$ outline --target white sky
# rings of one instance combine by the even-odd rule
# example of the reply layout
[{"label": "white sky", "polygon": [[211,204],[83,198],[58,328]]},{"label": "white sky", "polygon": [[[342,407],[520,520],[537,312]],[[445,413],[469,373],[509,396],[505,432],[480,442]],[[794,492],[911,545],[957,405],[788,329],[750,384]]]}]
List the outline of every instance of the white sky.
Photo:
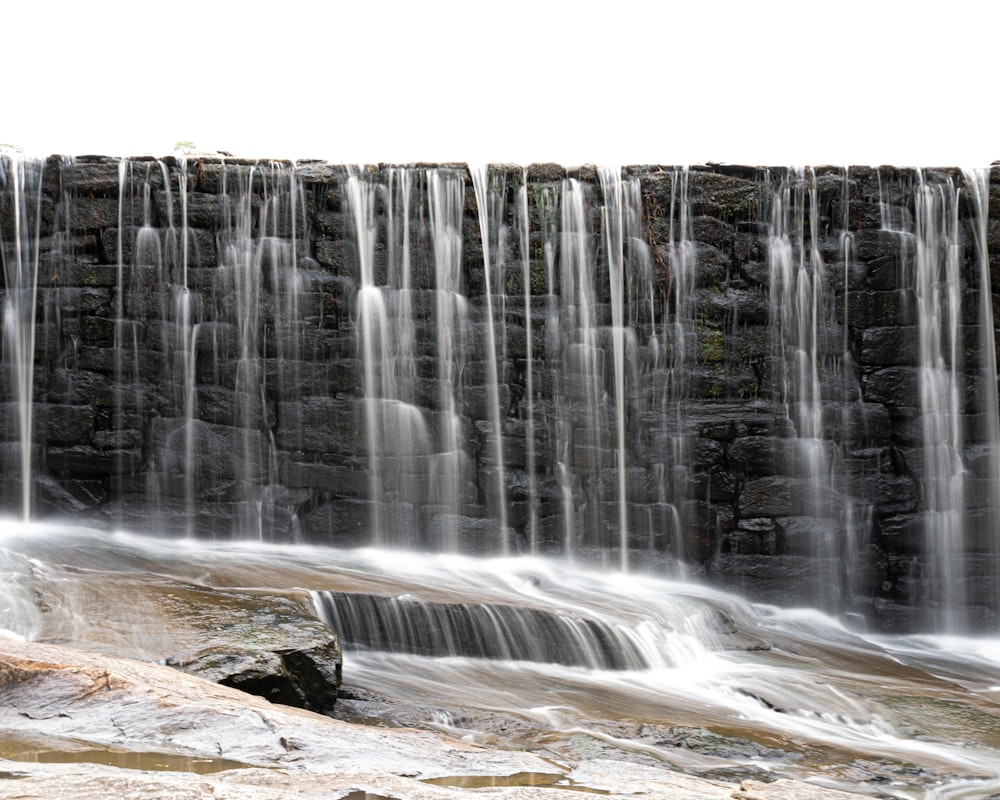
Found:
[{"label": "white sky", "polygon": [[988,0],[830,2],[746,0],[581,0],[575,3],[540,0],[410,0],[277,0],[268,3],[173,0],[167,3],[8,0],[0,10],[0,143],[17,145],[30,154],[169,154],[178,140],[192,141],[202,150],[265,158],[321,158],[341,162],[460,161],[594,163],[874,164],[983,166],[1000,157],[1000,5]]}]

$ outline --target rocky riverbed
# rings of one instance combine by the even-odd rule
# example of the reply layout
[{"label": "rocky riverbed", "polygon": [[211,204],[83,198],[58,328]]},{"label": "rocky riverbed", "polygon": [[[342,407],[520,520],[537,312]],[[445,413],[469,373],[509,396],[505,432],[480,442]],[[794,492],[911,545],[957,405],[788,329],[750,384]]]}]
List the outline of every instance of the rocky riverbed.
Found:
[{"label": "rocky riverbed", "polygon": [[[913,640],[866,637],[811,612],[780,612],[701,588],[638,575],[616,577],[572,571],[564,564],[520,560],[513,564],[373,551],[163,540],[49,526],[7,527],[0,548],[0,779],[0,797],[93,798],[325,798],[329,800],[398,800],[459,797],[556,798],[570,792],[677,800],[798,800],[875,797],[909,800],[973,800],[1000,791],[1000,714],[996,705],[997,665],[993,642]],[[344,645],[315,616],[312,600],[321,591],[432,601],[444,609],[465,602],[493,609],[515,606],[647,636],[647,660],[658,646],[663,662],[642,668],[588,667],[522,660],[429,656]]]},{"label": "rocky riverbed", "polygon": [[507,798],[554,798],[556,791],[587,791],[619,799],[633,796],[710,800],[766,798],[795,800],[851,796],[785,780],[769,783],[752,780],[735,783],[708,780],[663,768],[599,759],[568,763],[513,750],[477,746],[453,737],[416,730],[353,724],[268,701],[164,666],[90,653],[66,647],[0,638],[0,725],[5,743],[0,747],[0,796],[99,798],[126,797],[271,799],[295,796],[348,800],[402,798],[417,800],[482,795]]}]

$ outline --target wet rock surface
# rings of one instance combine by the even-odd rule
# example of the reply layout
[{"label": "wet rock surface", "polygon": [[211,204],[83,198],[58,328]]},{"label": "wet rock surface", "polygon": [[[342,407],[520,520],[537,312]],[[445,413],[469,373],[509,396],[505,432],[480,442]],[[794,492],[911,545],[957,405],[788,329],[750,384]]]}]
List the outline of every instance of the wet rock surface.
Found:
[{"label": "wet rock surface", "polygon": [[[650,595],[643,575],[618,582],[554,570],[496,575],[475,559],[459,559],[445,582],[440,558],[424,586],[416,555],[198,543],[46,529],[43,536],[5,537],[0,553],[0,608],[21,635],[75,644],[89,653],[51,644],[0,639],[0,760],[0,797],[8,786],[60,796],[111,797],[130,784],[149,797],[229,796],[227,787],[247,785],[248,798],[300,794],[361,800],[364,792],[389,798],[474,796],[486,789],[501,797],[543,798],[557,791],[609,791],[613,797],[632,796],[648,778],[648,797],[710,799],[748,788],[776,799],[814,778],[841,790],[941,784],[979,755],[980,768],[993,769],[995,674],[984,661],[951,661],[945,653],[909,664],[832,623],[789,612],[796,633],[790,636],[778,608],[754,610],[734,598],[691,602],[705,590],[658,581]],[[303,622],[310,599],[303,586],[453,602],[565,593],[576,616],[585,608],[614,610],[619,626],[634,615],[642,631],[660,614],[678,612],[670,625],[648,627],[671,653],[658,668],[622,671],[504,660],[349,649],[338,703],[324,715],[288,707],[280,693],[256,697],[204,679],[219,678],[218,664],[204,665],[201,676],[150,662],[165,653],[196,655],[205,648],[240,654],[249,641],[263,654],[277,649],[288,626],[306,631],[299,644],[312,645],[318,632]],[[885,750],[851,733],[878,724]],[[69,793],[73,781],[86,781],[92,795]],[[403,574],[391,578],[381,570],[391,561]],[[711,645],[706,652],[689,636],[695,631]],[[928,752],[943,760],[944,767],[927,763]],[[515,574],[518,589],[500,589]],[[791,780],[770,790],[775,776]],[[965,749],[953,741],[983,742]]]},{"label": "wet rock surface", "polygon": [[[357,726],[280,705],[162,666],[106,657],[51,645],[31,644],[0,638],[0,726],[9,741],[21,737],[44,739],[47,751],[79,751],[81,742],[92,748],[183,755],[211,760],[221,758],[250,765],[299,769],[306,765],[313,774],[329,776],[350,764],[357,770],[364,766],[375,774],[432,777],[466,774],[505,774],[543,771],[548,765],[531,755],[485,750],[427,733],[396,731]],[[25,785],[13,769],[8,777],[22,791]]]},{"label": "wet rock surface", "polygon": [[205,632],[204,644],[192,652],[168,656],[165,663],[182,671],[280,703],[321,712],[332,712],[341,680],[342,658],[340,644],[335,633],[321,622],[304,613],[301,606],[288,598],[211,590],[194,586],[179,588],[168,599],[181,607],[174,613]]},{"label": "wet rock surface", "polygon": [[69,797],[91,800],[120,797],[123,791],[149,798],[208,798],[268,800],[287,797],[436,799],[478,794],[477,787],[492,787],[490,797],[531,800],[554,796],[557,789],[593,791],[615,798],[633,797],[636,792],[655,798],[797,800],[815,797],[795,782],[784,781],[773,792],[766,783],[713,781],[660,768],[596,759],[572,767],[524,753],[478,747],[450,737],[409,730],[355,725],[270,703],[170,668],[0,637],[0,728],[5,734],[0,749],[0,795]]}]

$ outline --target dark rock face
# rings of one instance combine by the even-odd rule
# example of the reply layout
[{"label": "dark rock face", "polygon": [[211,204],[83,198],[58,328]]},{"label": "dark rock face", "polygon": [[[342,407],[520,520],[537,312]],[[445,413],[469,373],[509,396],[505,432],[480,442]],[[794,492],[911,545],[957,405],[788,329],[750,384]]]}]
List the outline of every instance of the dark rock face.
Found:
[{"label": "dark rock face", "polygon": [[180,659],[168,659],[166,664],[215,682],[279,703],[321,712],[331,712],[335,703],[340,676],[340,654],[335,642],[304,650],[289,650],[277,651],[228,647],[220,649],[210,648]]},{"label": "dark rock face", "polygon": [[[480,553],[625,551],[632,566],[667,557],[749,594],[858,613],[887,628],[920,623],[923,608],[956,604],[993,618],[998,604],[977,567],[996,556],[994,392],[987,350],[995,340],[1000,242],[976,238],[999,230],[1000,201],[989,204],[990,219],[978,226],[973,176],[951,171],[628,167],[616,178],[594,168],[491,168],[479,197],[464,166],[375,167],[199,160],[130,161],[90,158],[31,165],[21,180],[24,231],[14,231],[14,164],[4,161],[0,221],[6,279],[5,369],[0,384],[4,507],[21,513],[24,453],[31,452],[33,513],[82,515],[135,529],[331,543],[430,547]],[[948,563],[969,563],[976,577],[962,591],[934,566],[942,547]],[[927,368],[929,301],[941,304],[940,351]],[[947,410],[930,410],[927,386],[949,380]],[[946,459],[963,464],[958,487],[940,492]],[[18,280],[37,261],[37,294]],[[946,428],[960,432],[944,457],[939,439]],[[942,526],[961,544],[936,544]],[[33,330],[33,351],[14,346]],[[30,242],[20,263],[11,244]],[[929,251],[953,258],[927,264]]]}]

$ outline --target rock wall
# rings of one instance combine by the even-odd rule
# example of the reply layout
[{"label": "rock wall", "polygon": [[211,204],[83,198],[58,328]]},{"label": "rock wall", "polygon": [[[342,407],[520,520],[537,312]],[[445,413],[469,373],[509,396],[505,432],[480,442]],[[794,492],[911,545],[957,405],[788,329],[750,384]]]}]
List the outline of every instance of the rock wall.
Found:
[{"label": "rock wall", "polygon": [[692,168],[630,167],[615,175],[591,168],[492,166],[481,185],[464,165],[346,168],[320,162],[258,163],[227,159],[129,160],[89,157],[3,165],[0,221],[5,267],[3,505],[21,514],[26,431],[30,430],[32,516],[71,515],[145,530],[358,544],[370,542],[484,552],[560,552],[692,573],[767,600],[814,603],[891,627],[901,624],[976,625],[995,619],[996,437],[995,313],[1000,259],[1000,193],[987,178],[953,170]]}]

